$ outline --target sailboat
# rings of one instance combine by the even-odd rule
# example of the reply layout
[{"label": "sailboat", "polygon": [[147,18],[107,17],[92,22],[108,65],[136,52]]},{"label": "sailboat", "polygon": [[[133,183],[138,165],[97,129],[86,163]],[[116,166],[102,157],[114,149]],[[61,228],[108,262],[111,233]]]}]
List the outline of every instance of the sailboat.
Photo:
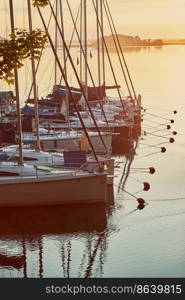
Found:
[{"label": "sailboat", "polygon": [[[97,100],[96,102],[100,104],[100,107],[95,107],[93,111],[93,116],[96,121],[98,128],[113,132],[118,134],[113,136],[114,141],[118,138],[118,143],[129,139],[140,111],[139,96],[137,100],[134,89],[134,99],[131,94],[127,98],[123,98],[121,95],[112,64],[103,33],[103,27],[100,21],[100,18],[98,14],[98,0],[94,6],[97,22],[97,41],[99,44],[99,31],[101,31],[102,39],[102,49],[106,48],[107,54],[111,68],[115,82],[115,87],[117,90],[119,95],[119,99],[106,97],[105,90],[105,69],[103,65],[104,72],[103,77],[103,85],[101,85],[100,74],[100,59],[99,46],[98,49],[98,66],[99,86],[96,88],[87,60],[87,24],[86,3],[84,0],[84,48],[82,44],[82,37],[80,37],[72,14],[70,8],[68,1],[66,1],[68,5],[73,23],[78,39],[80,47],[80,51],[83,53],[85,70],[85,83],[82,85],[78,79],[80,88],[76,88],[70,87],[71,93],[77,99],[78,103],[85,100],[85,105],[89,107],[92,100]],[[69,90],[65,86],[57,85],[54,90],[53,97],[57,91],[64,99]],[[86,127],[92,130],[96,130],[95,124],[87,117],[85,117],[85,114],[82,110],[81,114]],[[80,129],[81,126],[77,116],[72,116],[70,119],[70,128]],[[53,122],[49,122],[52,129],[66,128],[66,124],[63,122],[60,124]],[[94,86],[90,88],[87,84],[87,79],[88,71]],[[50,4],[51,9],[59,31],[62,36],[62,33],[58,24],[57,17]],[[133,86],[128,69],[126,64],[126,69],[133,88]],[[64,43],[64,45],[69,58],[69,52]],[[116,111],[115,113],[116,107],[120,111],[118,115]],[[46,121],[43,126],[47,126],[48,122]],[[102,60],[104,57],[104,53],[102,50]],[[71,100],[69,95],[67,100]],[[114,112],[112,111],[114,106]],[[116,146],[116,143],[112,144]],[[130,93],[129,86],[128,88]],[[43,17],[42,20],[44,22]]]},{"label": "sailboat", "polygon": [[[62,153],[54,152],[54,153],[43,151],[37,151],[34,149],[28,148],[25,146],[23,146],[23,160],[27,165],[42,166],[46,166],[52,168],[56,168],[58,169],[65,168],[77,170],[77,169],[84,170],[90,172],[98,172],[99,168],[99,165],[92,155],[86,153],[86,151],[65,151]],[[0,148],[0,162],[4,161],[13,162],[15,163],[19,161],[19,153],[17,145],[10,145],[12,146],[4,147]],[[98,159],[101,166],[104,171],[107,175],[107,184],[113,184],[114,172],[114,160],[115,159],[103,156],[99,156]],[[69,161],[68,157],[73,157]]]},{"label": "sailboat", "polygon": [[105,201],[106,197],[106,174],[90,173],[84,171],[68,170],[56,170],[40,166],[36,167],[32,166],[28,166],[25,164],[21,166],[10,163],[0,163],[0,191],[1,195],[0,206],[31,206],[52,205],[56,205],[70,203],[87,203],[92,202]]},{"label": "sailboat", "polygon": [[[91,147],[83,131],[80,120],[76,117],[73,123],[75,123],[78,126],[80,126],[80,130],[78,130],[79,127],[74,128],[70,130],[68,128],[69,124],[65,124],[61,129],[59,124],[56,124],[54,129],[50,123],[45,123],[41,125],[39,130],[40,134],[39,137],[42,149],[45,151],[54,151],[61,152],[64,150],[70,150],[74,151],[76,150],[80,150],[85,146],[82,146],[86,144],[86,150],[91,152]],[[112,136],[113,136],[110,132],[106,132],[102,131],[100,133],[104,142],[103,145],[98,133],[94,131],[88,131],[88,135],[96,153],[101,155],[106,154],[112,154]],[[33,132],[23,132],[23,144],[36,144],[37,139],[37,135]],[[85,126],[88,125],[84,122]],[[89,118],[88,121],[89,123]]]},{"label": "sailboat", "polygon": [[[15,78],[16,100],[16,104],[18,120],[17,122],[19,142],[19,160],[18,164],[7,162],[2,162],[0,165],[0,193],[1,195],[0,206],[29,206],[52,205],[57,205],[67,203],[83,203],[105,201],[106,195],[106,173],[98,172],[91,173],[80,170],[56,170],[40,166],[35,167],[24,164],[23,158],[22,139],[21,116],[19,96],[19,85],[17,68],[14,69]],[[14,33],[14,24],[13,1],[9,0],[10,8],[11,31]]]}]

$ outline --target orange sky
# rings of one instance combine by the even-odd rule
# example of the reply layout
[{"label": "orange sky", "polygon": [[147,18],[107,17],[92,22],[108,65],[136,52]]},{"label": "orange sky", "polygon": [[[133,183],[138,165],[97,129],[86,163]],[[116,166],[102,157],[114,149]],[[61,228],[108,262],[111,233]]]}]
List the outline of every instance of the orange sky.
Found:
[{"label": "orange sky", "polygon": [[160,37],[167,38],[185,38],[185,0],[117,0],[113,1],[109,1],[112,12],[116,17],[119,33],[124,31],[127,33],[133,34],[135,33],[144,37],[151,37],[156,38]]},{"label": "orange sky", "polygon": [[[114,19],[115,19],[118,33],[124,34],[137,35],[143,38],[185,38],[185,0],[108,0]],[[26,22],[25,12],[26,10],[26,0],[14,0],[15,15],[19,15],[16,24],[19,27]],[[4,35],[7,30],[6,27],[7,20],[9,19],[8,6],[8,0],[0,0],[0,17],[4,26],[1,26],[0,31],[0,35]],[[87,0],[87,4],[89,5],[88,14],[89,29],[93,28],[93,21],[94,23],[93,15],[92,2],[91,0]],[[69,0],[74,13],[75,13],[80,1],[81,0]],[[68,32],[71,27],[66,12],[66,31]],[[34,12],[34,22],[35,26],[40,26],[38,18]],[[91,30],[90,38],[94,38],[95,30]],[[44,9],[46,17],[48,16],[48,10]],[[63,0],[65,12],[67,11],[67,7],[65,7],[65,1]],[[106,30],[106,34],[110,34],[109,30]],[[52,4],[55,0],[51,0]]]}]

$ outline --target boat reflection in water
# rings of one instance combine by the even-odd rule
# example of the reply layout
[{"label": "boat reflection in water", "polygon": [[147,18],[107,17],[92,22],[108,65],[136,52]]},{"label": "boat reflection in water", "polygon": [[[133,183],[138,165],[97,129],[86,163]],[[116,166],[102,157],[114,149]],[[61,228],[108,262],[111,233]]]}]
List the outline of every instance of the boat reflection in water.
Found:
[{"label": "boat reflection in water", "polygon": [[135,121],[135,124],[132,129],[129,130],[128,135],[127,137],[119,135],[121,136],[115,140],[113,136],[112,147],[112,155],[122,155],[127,156],[131,154],[132,155],[134,151],[135,145],[138,141],[141,135],[141,119],[136,117],[134,123]]},{"label": "boat reflection in water", "polygon": [[76,205],[29,208],[1,208],[0,211],[0,277],[69,277],[89,277],[93,276],[94,272],[98,272],[100,276],[103,271],[103,265],[106,248],[107,225],[110,207],[113,203],[113,190],[109,186],[107,194],[109,195],[107,203]]}]

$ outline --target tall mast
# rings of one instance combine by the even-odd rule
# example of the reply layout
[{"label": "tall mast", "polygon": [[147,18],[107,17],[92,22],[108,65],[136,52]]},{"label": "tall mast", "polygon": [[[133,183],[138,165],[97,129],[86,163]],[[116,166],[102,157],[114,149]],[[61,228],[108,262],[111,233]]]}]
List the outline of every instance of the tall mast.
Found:
[{"label": "tall mast", "polygon": [[88,98],[88,86],[87,88],[88,83],[87,68],[86,61],[87,63],[87,9],[86,0],[84,0],[84,43],[85,59],[84,66],[85,86],[85,91],[84,89],[86,97]]},{"label": "tall mast", "polygon": [[[18,73],[18,71],[16,67],[14,69],[15,84],[16,98],[16,104],[17,122],[18,139],[19,149],[19,160],[18,164],[21,165],[23,165],[23,159],[22,142],[22,133],[21,116],[20,103],[19,90]],[[9,0],[10,16],[11,28],[11,32],[13,35],[15,31],[14,28],[14,20],[13,5],[13,1],[11,0]]]},{"label": "tall mast", "polygon": [[[88,134],[87,130],[84,124],[83,120],[79,111],[78,106],[75,100],[71,91],[67,80],[66,80],[64,72],[59,59],[55,51],[54,46],[52,40],[48,31],[43,17],[39,7],[37,8],[42,21],[43,25],[48,37],[52,50],[57,60],[58,65],[62,75],[64,79],[65,84],[69,92],[69,95],[73,102],[79,118],[85,134],[87,138],[94,155],[94,156],[100,167],[101,167],[96,154],[90,138]],[[82,89],[82,93],[87,104],[88,105],[86,97],[81,83],[76,70],[67,46],[66,44],[60,28],[57,21],[55,14],[51,5],[50,0],[49,3],[51,10],[56,22],[57,22],[57,26],[61,35],[67,54],[69,58],[70,62],[75,74],[75,76],[81,89]],[[106,147],[101,135],[95,119],[89,106],[89,108],[90,112],[95,125],[101,139],[102,143],[106,150]]]},{"label": "tall mast", "polygon": [[126,73],[123,66],[120,55],[119,50],[117,44],[116,37],[115,39],[114,33],[110,20],[105,4],[104,5],[105,10],[107,17],[107,18],[110,28],[112,36],[116,50],[120,64],[124,78],[129,94],[131,98],[133,98],[132,95],[129,85],[127,78]]},{"label": "tall mast", "polygon": [[[124,115],[125,115],[125,109],[122,101],[122,97],[120,92],[117,80],[115,74],[112,62],[110,56],[106,42],[104,37],[102,33],[102,29],[101,24],[99,20],[100,19],[97,19],[99,26],[102,36],[103,41],[105,48],[108,59],[112,73],[117,89],[118,94],[119,96],[120,102],[122,106]],[[97,16],[97,11],[96,7],[95,2],[96,1],[92,0],[92,3],[96,14]]]},{"label": "tall mast", "polygon": [[[65,39],[64,23],[63,14],[63,9],[62,0],[60,0],[60,9],[61,25],[61,31]],[[66,53],[63,41],[62,40],[63,56],[64,72],[66,79],[67,81],[67,66]],[[68,126],[69,124],[69,99],[68,90],[66,87],[66,95],[65,99],[66,109],[66,118],[68,122]],[[57,28],[57,23],[56,26]]]},{"label": "tall mast", "polygon": [[[112,17],[112,16],[109,5],[107,1],[108,0],[105,0],[107,7],[112,23],[113,27],[116,37],[119,47],[123,61],[126,69],[127,73],[132,89],[135,99],[137,99],[136,93],[135,90],[131,77],[130,73],[128,69],[128,68],[123,52],[118,36],[114,21]],[[105,3],[104,4],[105,6]]]},{"label": "tall mast", "polygon": [[[63,11],[63,9],[62,0],[60,0],[60,9],[61,25],[61,31],[64,37],[65,37],[64,26]],[[66,59],[66,53],[65,48],[63,44],[63,43],[62,41],[63,54],[63,58],[64,70],[65,76],[67,76]],[[57,23],[56,26],[57,28]]]},{"label": "tall mast", "polygon": [[[57,54],[58,48],[58,31],[56,23],[55,26],[55,50]],[[57,63],[55,58],[55,62],[54,75],[54,85],[58,84],[57,83]],[[57,19],[58,17],[58,0],[56,0],[55,5],[56,5],[55,8],[55,12]]]},{"label": "tall mast", "polygon": [[[83,12],[83,0],[81,0],[80,15],[80,39],[82,42],[82,26]],[[80,79],[82,82],[82,50],[80,46]]]},{"label": "tall mast", "polygon": [[[76,78],[87,106],[89,110],[90,114],[100,138],[106,150],[106,146],[101,134],[95,118],[87,98],[84,92],[84,89],[80,80],[79,77],[78,73],[76,69],[72,58],[71,55],[61,31],[60,27],[57,21],[55,14],[51,5],[50,0],[49,1],[49,5],[56,22],[57,22],[57,26],[64,44],[66,51],[68,57],[72,68],[74,72],[74,74]],[[75,100],[71,91],[68,83],[66,79],[65,83],[67,88],[68,88],[70,97],[73,101],[75,105],[75,109],[77,110],[78,116],[81,121],[81,124],[83,124],[83,121],[80,114],[78,110],[78,106],[75,101]],[[38,6],[38,11],[45,29],[51,45],[52,49],[53,50],[52,40],[49,34],[45,24],[44,19]],[[64,74],[63,70],[61,67],[60,61],[57,58],[58,64],[59,68],[60,67],[62,75]],[[91,141],[89,138],[88,133],[87,133],[87,137],[90,142],[91,148],[93,149]],[[87,131],[85,127],[84,128],[84,132],[88,132]],[[57,56],[55,52],[56,51],[53,51],[55,56]]]},{"label": "tall mast", "polygon": [[[100,88],[101,84],[101,75],[100,71],[101,73],[100,64],[100,48],[99,33],[99,22],[98,24],[99,20],[99,6],[98,4],[99,0],[96,0],[96,5],[97,13],[96,17],[97,23],[97,58],[98,62],[97,60],[98,64],[98,85]],[[98,92],[99,96],[101,95]],[[98,90],[100,90],[99,88]]]},{"label": "tall mast", "polygon": [[104,85],[106,80],[105,77],[105,52],[103,39],[104,35],[104,28],[103,13],[103,0],[101,0],[100,3],[100,14],[101,26],[102,30],[101,35],[101,40],[102,56],[102,73],[103,83]]},{"label": "tall mast", "polygon": [[[38,105],[37,97],[38,98],[37,92],[36,77],[36,73],[35,62],[33,52],[31,54],[31,65],[32,69],[33,85],[34,102],[35,110],[35,124],[36,128],[37,144],[37,150],[40,150],[40,140],[39,123]],[[28,10],[29,28],[30,34],[32,31],[32,22],[31,7],[30,0],[27,0]]]},{"label": "tall mast", "polygon": [[[66,0],[72,20],[74,26],[74,30],[75,30],[78,40],[80,46],[81,54],[83,54],[84,60],[85,60],[85,52],[83,48],[82,40],[78,32],[77,28],[76,23],[73,16],[72,11],[69,4],[68,0]],[[96,88],[95,90],[96,92],[96,96],[99,102],[100,106],[101,107],[104,118],[108,126],[108,121],[105,114],[103,107],[103,105],[101,101],[98,96],[98,91],[97,93]],[[85,61],[87,67],[88,73],[92,82],[92,85],[93,83],[94,88],[96,87],[91,71],[89,66],[88,61]],[[80,81],[81,83],[81,80]]]}]

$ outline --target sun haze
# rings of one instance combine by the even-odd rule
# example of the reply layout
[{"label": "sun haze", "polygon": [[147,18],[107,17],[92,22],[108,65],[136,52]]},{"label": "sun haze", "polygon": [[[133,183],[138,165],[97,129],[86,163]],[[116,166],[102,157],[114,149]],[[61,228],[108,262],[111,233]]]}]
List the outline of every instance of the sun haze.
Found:
[{"label": "sun haze", "polygon": [[[185,39],[185,0],[112,0],[107,0],[108,2],[113,16],[116,21],[117,30],[119,34],[137,35],[143,38],[162,38],[166,39],[170,38]],[[26,9],[26,0],[14,0],[14,8],[18,26],[25,22],[24,17]],[[0,6],[0,18],[5,26],[1,26],[0,32],[0,36],[4,35],[7,31],[6,24],[9,20],[8,1],[1,1]],[[94,20],[94,13],[92,4],[92,0],[87,0],[88,10],[88,20],[89,28],[92,28]],[[72,10],[75,16],[81,0],[69,0]],[[66,18],[66,30],[70,29],[71,25],[71,21],[68,14]],[[40,26],[39,16],[35,13],[34,18],[34,24]],[[44,11],[46,18],[49,17],[49,9],[45,7]],[[63,1],[64,9],[66,11],[66,15],[69,13],[65,1]],[[105,26],[105,34],[111,34],[107,26]],[[53,5],[55,0],[50,0]]]}]

